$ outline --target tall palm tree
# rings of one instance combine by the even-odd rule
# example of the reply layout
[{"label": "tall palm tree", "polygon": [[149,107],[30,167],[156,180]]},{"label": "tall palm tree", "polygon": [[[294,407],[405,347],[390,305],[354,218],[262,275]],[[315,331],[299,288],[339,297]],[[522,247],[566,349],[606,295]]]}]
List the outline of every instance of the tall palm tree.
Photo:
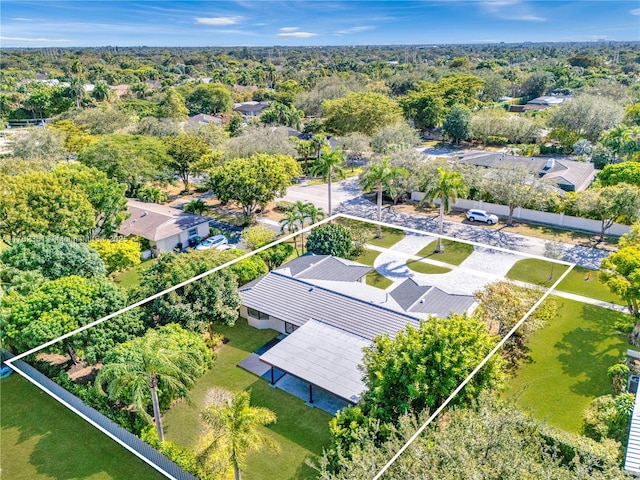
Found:
[{"label": "tall palm tree", "polygon": [[316,161],[311,170],[312,176],[321,175],[328,184],[328,216],[332,216],[331,192],[332,178],[335,174],[340,178],[344,178],[344,171],[338,166],[344,163],[346,157],[344,151],[341,149],[330,150],[328,146],[322,147],[322,154]]},{"label": "tall palm tree", "polygon": [[[294,233],[298,231],[302,226],[302,220],[300,217],[299,213],[293,210],[286,212],[284,217],[278,221],[281,227],[281,232],[287,231],[290,233]],[[293,237],[294,242],[294,246],[297,256],[301,255],[297,247],[297,236]]]},{"label": "tall palm tree", "polygon": [[[317,207],[310,202],[304,203],[300,201],[296,201],[292,210],[293,214],[297,217],[301,229],[304,228],[308,220],[311,225],[315,223],[324,217],[324,213],[322,209]],[[301,234],[301,250],[303,254],[305,249],[304,236],[304,231]]]},{"label": "tall palm tree", "polygon": [[[440,175],[437,182],[424,188],[425,194],[424,199],[432,203],[436,198],[440,198],[439,219],[439,234],[443,236],[443,230],[444,214],[449,212],[451,205],[457,201],[458,197],[466,194],[468,189],[463,182],[463,178],[461,174],[457,172],[449,172],[442,169],[438,168]],[[436,251],[437,253],[443,251],[442,239],[439,236]]]},{"label": "tall palm tree", "polygon": [[111,91],[108,85],[103,81],[99,81],[94,85],[94,89],[91,95],[98,101],[104,101],[110,99]]},{"label": "tall palm tree", "polygon": [[258,450],[263,444],[277,450],[277,444],[258,429],[258,427],[276,422],[276,414],[267,408],[250,406],[250,391],[245,391],[222,399],[221,403],[210,403],[204,410],[201,415],[207,429],[201,441],[204,446],[199,457],[200,461],[206,460],[210,455],[216,455],[222,448],[228,456],[233,467],[235,480],[241,480],[241,469],[249,452]]},{"label": "tall palm tree", "polygon": [[[384,190],[390,190],[392,187],[392,181],[400,177],[405,177],[409,174],[404,168],[391,166],[389,157],[385,157],[380,162],[372,164],[369,167],[361,176],[359,182],[364,192],[375,191],[377,195],[377,221],[381,222],[382,199]],[[381,238],[381,227],[378,223],[376,230],[376,238]]]},{"label": "tall palm tree", "polygon": [[164,393],[185,397],[188,389],[194,385],[198,372],[198,362],[192,352],[171,350],[164,348],[162,339],[155,331],[151,330],[145,336],[139,347],[126,361],[120,362],[106,363],[100,370],[95,381],[96,388],[103,393],[105,384],[107,396],[112,399],[129,401],[135,410],[143,414],[149,419],[147,409],[150,394],[157,434],[160,441],[164,441],[158,395],[158,388]]}]

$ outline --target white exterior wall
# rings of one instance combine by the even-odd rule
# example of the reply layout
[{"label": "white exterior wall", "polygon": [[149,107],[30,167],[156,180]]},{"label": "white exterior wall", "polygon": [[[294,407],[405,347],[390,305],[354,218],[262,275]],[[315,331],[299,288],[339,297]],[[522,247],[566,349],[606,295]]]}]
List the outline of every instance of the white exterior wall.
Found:
[{"label": "white exterior wall", "polygon": [[240,316],[247,319],[249,325],[257,329],[272,329],[280,332],[281,333],[285,333],[285,322],[281,320],[271,316],[269,316],[269,319],[261,320],[253,317],[248,314],[248,310],[246,306],[242,305],[240,307]]},{"label": "white exterior wall", "polygon": [[[601,230],[601,221],[571,216],[560,213],[553,213],[521,208],[515,208],[514,213],[515,219],[565,228],[585,231],[599,234]],[[472,209],[480,209],[488,211],[502,217],[507,217],[509,213],[508,206],[500,205],[482,201],[478,201],[463,199],[459,199],[457,203],[453,205],[453,209],[465,210]],[[605,233],[609,235],[620,236],[626,233],[630,230],[630,226],[614,223]],[[412,192],[411,196],[411,200],[416,201],[422,201],[425,195],[421,192]],[[435,203],[440,204],[437,200]]]},{"label": "white exterior wall", "polygon": [[[156,245],[158,253],[163,253],[171,251],[176,247],[178,243],[182,243],[183,248],[188,247],[189,231],[187,230],[163,239],[161,239],[155,242],[151,241],[150,245]],[[209,236],[209,224],[207,222],[194,227],[197,231],[197,235],[203,238]]]}]

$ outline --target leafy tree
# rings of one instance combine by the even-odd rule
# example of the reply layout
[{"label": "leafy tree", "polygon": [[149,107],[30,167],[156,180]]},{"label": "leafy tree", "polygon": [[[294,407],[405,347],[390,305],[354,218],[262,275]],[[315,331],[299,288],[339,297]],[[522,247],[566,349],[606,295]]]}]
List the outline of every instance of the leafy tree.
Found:
[{"label": "leafy tree", "polygon": [[444,103],[440,94],[432,85],[422,84],[418,90],[411,91],[399,101],[406,117],[414,120],[417,127],[423,129],[430,129],[439,125],[444,116]]},{"label": "leafy tree", "polygon": [[0,253],[0,261],[6,265],[24,271],[36,271],[49,281],[75,274],[86,278],[106,274],[106,266],[96,251],[86,244],[74,241],[70,239],[53,235],[46,236],[35,236],[22,238],[14,242],[11,247]]},{"label": "leafy tree", "polygon": [[223,127],[217,125],[213,122],[209,122],[198,126],[194,133],[199,138],[202,140],[213,149],[221,149],[228,139],[228,135],[225,131]]},{"label": "leafy tree", "polygon": [[402,111],[396,102],[385,95],[371,92],[350,93],[345,97],[332,100],[325,100],[321,106],[325,117],[325,126],[327,131],[341,135],[358,132],[370,135],[384,126],[396,124],[401,120]]},{"label": "leafy tree", "polygon": [[112,273],[127,269],[141,263],[141,250],[140,243],[132,239],[122,239],[117,241],[113,241],[108,239],[97,239],[89,242],[88,246],[97,252],[104,263],[107,267],[107,272]]},{"label": "leafy tree", "polygon": [[[103,317],[126,306],[128,302],[126,292],[103,277],[94,277],[89,279],[73,275],[44,282],[25,297],[14,299],[8,307],[5,333],[7,343],[21,352],[35,347]],[[144,326],[138,312],[128,312],[68,339],[63,344],[52,347],[62,351],[63,348],[72,347],[89,362],[94,363],[104,357],[108,350],[118,343],[124,342],[142,333]]]},{"label": "leafy tree", "polygon": [[601,226],[600,239],[603,239],[607,229],[611,227],[615,222],[624,222],[631,223],[639,219],[640,213],[640,188],[623,183],[616,185],[593,189],[586,190],[578,194],[576,204],[576,209],[584,216],[601,221]]},{"label": "leafy tree", "polygon": [[259,253],[258,255],[265,263],[270,271],[281,266],[293,253],[294,249],[289,243],[281,243]]},{"label": "leafy tree", "polygon": [[134,196],[140,187],[146,182],[159,179],[169,178],[170,174],[167,167],[171,161],[162,142],[156,138],[137,135],[119,134],[101,136],[99,141],[87,147],[79,156],[78,160],[87,166],[96,168],[119,182],[127,184],[127,196]]},{"label": "leafy tree", "polygon": [[95,168],[89,168],[79,164],[58,164],[53,172],[60,181],[69,182],[72,188],[83,191],[94,210],[95,226],[92,237],[113,235],[127,217],[127,203],[125,195],[126,186],[113,179],[108,178],[106,174]]},{"label": "leafy tree", "polygon": [[311,170],[311,174],[314,176],[321,175],[323,179],[327,181],[328,189],[328,216],[332,216],[331,191],[332,179],[335,174],[340,178],[344,178],[344,173],[341,167],[345,160],[345,155],[344,151],[340,149],[330,150],[329,147],[324,147],[322,151],[322,155],[318,157]]},{"label": "leafy tree", "polygon": [[623,121],[625,125],[632,126],[640,126],[640,101],[635,103],[631,104],[626,107],[624,116]]},{"label": "leafy tree", "polygon": [[397,152],[410,149],[420,145],[421,141],[418,132],[405,123],[398,123],[398,124],[383,127],[374,134],[371,140],[371,145],[373,152],[383,154],[389,154],[393,152]]},{"label": "leafy tree", "polygon": [[597,180],[600,185],[605,186],[618,185],[616,184],[624,183],[638,187],[640,187],[640,162],[622,162],[624,163],[606,165],[597,175]]},{"label": "leafy tree", "polygon": [[0,175],[0,189],[3,193],[0,197],[0,236],[11,245],[12,239],[28,235],[45,235],[50,234],[78,238],[89,235],[95,226],[95,211],[83,191],[71,187],[69,183],[57,177],[54,173],[32,172],[13,176]]},{"label": "leafy tree", "polygon": [[202,156],[211,151],[208,145],[198,137],[188,134],[184,134],[175,137],[171,137],[165,140],[166,150],[171,160],[169,161],[168,166],[174,170],[183,182],[185,192],[189,192],[189,182],[190,176],[200,173]]},{"label": "leafy tree", "polygon": [[72,119],[81,129],[95,135],[99,135],[112,134],[125,129],[131,125],[132,121],[130,116],[125,113],[110,107],[102,108],[86,109],[75,115]]},{"label": "leafy tree", "polygon": [[183,205],[183,210],[186,212],[199,215],[203,215],[206,211],[207,212],[209,207],[207,205],[202,199],[195,199]]},{"label": "leafy tree", "polygon": [[226,86],[218,83],[210,83],[206,84],[198,85],[191,94],[187,96],[186,101],[187,106],[191,114],[195,114],[202,113],[214,115],[221,113],[232,111],[232,100],[231,95]]},{"label": "leafy tree", "polygon": [[211,363],[211,354],[207,350],[200,335],[183,330],[177,326],[167,326],[159,331],[149,330],[144,337],[140,337],[117,347],[106,357],[95,381],[95,386],[114,400],[119,400],[132,405],[135,410],[149,418],[147,410],[151,402],[159,441],[164,441],[160,409],[161,402],[167,406],[174,399],[187,397],[188,390]]},{"label": "leafy tree", "polygon": [[336,224],[324,224],[313,229],[309,235],[306,246],[308,251],[320,255],[331,255],[343,258],[348,258],[352,249],[352,240],[350,231],[346,227]]},{"label": "leafy tree", "polygon": [[495,203],[505,205],[509,207],[509,213],[507,221],[508,226],[513,225],[513,215],[515,208],[540,203],[551,193],[551,186],[549,182],[539,178],[531,172],[525,167],[514,165],[505,165],[505,166],[493,169],[484,177],[483,189]]},{"label": "leafy tree", "polygon": [[591,141],[596,141],[602,132],[614,127],[621,121],[623,110],[618,104],[608,99],[589,95],[582,95],[567,103],[552,112],[548,125],[554,128],[564,127]]},{"label": "leafy tree", "polygon": [[618,396],[606,395],[600,396],[591,401],[585,410],[583,416],[583,427],[585,435],[597,441],[601,441],[606,438],[613,439],[624,445],[627,441],[635,396],[630,393],[623,393]]},{"label": "leafy tree", "polygon": [[158,117],[163,118],[169,118],[178,121],[182,121],[187,117],[189,110],[186,106],[184,97],[177,91],[173,88],[167,88],[164,94],[164,96],[159,105],[158,112]]},{"label": "leafy tree", "polygon": [[[440,199],[439,214],[439,234],[443,235],[444,214],[449,212],[452,204],[454,204],[460,196],[464,196],[468,190],[463,181],[462,175],[457,172],[447,171],[438,167],[439,177],[436,182],[426,184],[423,189],[425,194],[424,200],[426,200],[433,204],[435,199]],[[442,252],[444,249],[441,237],[439,237],[436,252]]]},{"label": "leafy tree", "polygon": [[250,406],[251,391],[245,391],[234,395],[229,393],[227,395],[217,394],[219,401],[207,405],[201,415],[205,425],[205,430],[200,440],[202,447],[199,457],[206,468],[207,463],[222,450],[233,467],[235,480],[241,480],[241,469],[244,465],[247,454],[265,445],[277,450],[277,445],[269,437],[265,435],[259,427],[276,422],[276,414],[267,408]]},{"label": "leafy tree", "polygon": [[553,73],[546,71],[535,71],[523,82],[522,89],[524,90],[525,96],[532,98],[540,97],[546,93],[553,80]]},{"label": "leafy tree", "polygon": [[639,151],[640,153],[640,126],[629,127],[619,126],[603,133],[600,138],[600,143],[614,154],[624,159],[629,160],[640,159]]},{"label": "leafy tree", "polygon": [[637,344],[640,337],[640,308],[639,304],[640,300],[640,246],[636,245],[630,245],[622,248],[617,252],[611,254],[602,261],[601,265],[600,278],[609,288],[614,293],[618,295],[627,302],[630,313],[637,319],[631,337],[632,343]]},{"label": "leafy tree", "polygon": [[178,122],[165,119],[161,120],[152,116],[147,116],[140,120],[134,133],[139,135],[143,135],[157,138],[172,137],[179,135],[182,130],[181,126]]},{"label": "leafy tree", "polygon": [[293,144],[289,139],[288,131],[282,127],[278,128],[258,125],[243,128],[237,136],[232,135],[225,147],[225,156],[227,159],[246,158],[256,154],[285,155],[294,157],[296,154],[296,150]]},{"label": "leafy tree", "polygon": [[261,122],[267,125],[277,125],[290,127],[299,130],[301,126],[301,121],[304,114],[302,111],[279,102],[273,102],[268,109],[264,111],[260,117],[260,122]]},{"label": "leafy tree", "polygon": [[14,157],[29,160],[47,160],[52,165],[67,158],[67,153],[64,142],[64,134],[58,130],[47,128],[30,128],[25,130],[23,134],[15,136],[10,145]]},{"label": "leafy tree", "polygon": [[297,162],[289,156],[279,155],[256,154],[249,158],[239,158],[231,161],[211,172],[209,186],[222,202],[235,201],[241,205],[244,214],[249,217],[253,214],[258,206],[264,207],[268,202],[272,201],[278,196],[283,196],[286,192],[286,188],[292,184],[292,178],[301,174],[301,170]]},{"label": "leafy tree", "polygon": [[[382,198],[384,190],[391,190],[393,181],[399,177],[406,177],[409,172],[399,167],[395,167],[391,166],[389,157],[385,157],[379,162],[370,165],[361,176],[359,182],[364,192],[375,191],[377,199],[377,222],[381,221]],[[376,238],[381,238],[381,227],[378,223],[376,227]]]},{"label": "leafy tree", "polygon": [[241,236],[242,241],[252,250],[265,245],[273,241],[277,234],[272,230],[264,225],[260,224],[261,225],[252,226],[247,228],[242,231]]},{"label": "leafy tree", "polygon": [[455,140],[455,141],[459,146],[461,140],[469,139],[471,136],[470,121],[471,123],[471,112],[468,107],[458,104],[452,107],[450,111],[446,115],[442,129],[445,134]]},{"label": "leafy tree", "polygon": [[55,130],[62,133],[64,138],[65,158],[66,156],[66,152],[77,154],[90,144],[97,140],[96,138],[82,129],[71,120],[60,120],[53,123],[48,124],[50,130]]}]

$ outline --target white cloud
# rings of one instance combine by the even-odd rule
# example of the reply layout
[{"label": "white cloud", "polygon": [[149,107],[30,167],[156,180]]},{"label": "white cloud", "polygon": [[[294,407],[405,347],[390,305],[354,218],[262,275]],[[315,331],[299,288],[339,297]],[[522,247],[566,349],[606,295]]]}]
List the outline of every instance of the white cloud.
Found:
[{"label": "white cloud", "polygon": [[70,39],[58,39],[38,38],[18,37],[14,37],[0,36],[0,40],[10,41],[31,42],[38,42],[57,43],[61,43],[70,42]]},{"label": "white cloud", "polygon": [[208,25],[219,26],[233,25],[237,23],[244,18],[240,16],[234,16],[232,17],[199,17],[195,18],[196,22],[202,24]]},{"label": "white cloud", "polygon": [[640,16],[640,8],[636,9],[634,9],[630,11],[631,15]]},{"label": "white cloud", "polygon": [[373,29],[375,27],[371,26],[356,26],[358,27],[354,27],[338,31],[337,34],[342,35],[347,35],[361,32]]},{"label": "white cloud", "polygon": [[532,15],[510,16],[506,15],[501,18],[503,18],[509,20],[531,21],[538,22],[545,22],[546,18],[541,17],[533,15]]},{"label": "white cloud", "polygon": [[496,17],[504,20],[523,21],[542,22],[546,21],[546,18],[533,14],[530,5],[520,0],[497,0],[495,1],[484,1],[479,3],[479,5],[486,13],[495,15]]},{"label": "white cloud", "polygon": [[277,34],[278,37],[282,37],[301,38],[307,38],[317,36],[317,35],[318,34],[309,32],[296,31],[294,32],[282,32]]},{"label": "white cloud", "polygon": [[300,27],[284,27],[279,29],[281,30],[279,31],[284,32],[294,32],[300,29],[298,28]]},{"label": "white cloud", "polygon": [[28,22],[33,21],[33,19],[24,17],[15,17],[11,19],[15,21],[23,21]]}]

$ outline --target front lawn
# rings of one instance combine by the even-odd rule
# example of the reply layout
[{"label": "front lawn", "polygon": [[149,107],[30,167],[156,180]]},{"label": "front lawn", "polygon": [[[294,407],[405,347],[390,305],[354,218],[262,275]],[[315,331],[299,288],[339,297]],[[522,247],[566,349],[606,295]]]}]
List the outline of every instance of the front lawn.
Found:
[{"label": "front lawn", "polygon": [[335,222],[348,228],[361,229],[366,233],[366,243],[385,248],[389,248],[404,238],[405,234],[403,230],[401,230],[389,227],[381,227],[381,238],[375,238],[376,232],[376,225],[371,223],[344,218],[338,218]]},{"label": "front lawn", "polygon": [[425,258],[427,258],[454,265],[459,265],[469,256],[473,253],[474,249],[473,245],[444,239],[442,240],[443,252],[435,252],[437,245],[437,240],[430,243],[421,250],[415,255]]},{"label": "front lawn", "polygon": [[446,273],[451,271],[451,269],[444,267],[435,265],[417,260],[407,260],[406,264],[409,269],[413,271],[418,273],[429,274],[441,274]]},{"label": "front lawn", "polygon": [[506,275],[508,279],[526,282],[537,285],[549,287],[560,277],[568,267],[565,265],[545,260],[529,258],[517,261]]},{"label": "front lawn", "polygon": [[0,463],[2,467],[2,478],[17,480],[87,479],[96,480],[144,479],[159,480],[165,477],[129,452],[15,372],[11,377],[0,380],[0,404],[2,408],[2,424],[0,432]]},{"label": "front lawn", "polygon": [[327,447],[329,443],[328,423],[332,416],[322,410],[308,407],[302,400],[269,385],[268,381],[259,378],[236,365],[249,354],[279,334],[272,330],[258,330],[248,326],[246,320],[240,319],[234,327],[218,327],[217,330],[228,338],[229,342],[217,351],[217,359],[212,369],[201,378],[191,392],[191,401],[177,404],[165,416],[165,430],[167,439],[186,447],[195,447],[200,429],[199,412],[209,389],[214,386],[221,386],[233,391],[250,389],[252,393],[252,404],[269,408],[277,414],[277,422],[264,428],[281,448],[276,454],[267,449],[251,454],[243,476],[252,479],[306,479],[315,477],[314,471],[305,464],[305,460],[321,455],[323,447]]},{"label": "front lawn", "polygon": [[353,261],[363,264],[363,265],[374,266],[375,259],[379,256],[382,252],[375,250],[365,249],[363,253],[357,257],[353,258]]},{"label": "front lawn", "polygon": [[598,396],[611,393],[610,382],[607,376],[607,369],[624,357],[628,348],[638,349],[629,344],[625,335],[617,331],[616,325],[633,323],[630,316],[607,309],[553,296],[558,303],[558,316],[532,335],[528,343],[530,360],[523,363],[513,377],[509,379],[505,395],[515,400],[519,407],[529,412],[536,418],[567,431],[577,433],[581,431],[583,411],[591,400]]}]

